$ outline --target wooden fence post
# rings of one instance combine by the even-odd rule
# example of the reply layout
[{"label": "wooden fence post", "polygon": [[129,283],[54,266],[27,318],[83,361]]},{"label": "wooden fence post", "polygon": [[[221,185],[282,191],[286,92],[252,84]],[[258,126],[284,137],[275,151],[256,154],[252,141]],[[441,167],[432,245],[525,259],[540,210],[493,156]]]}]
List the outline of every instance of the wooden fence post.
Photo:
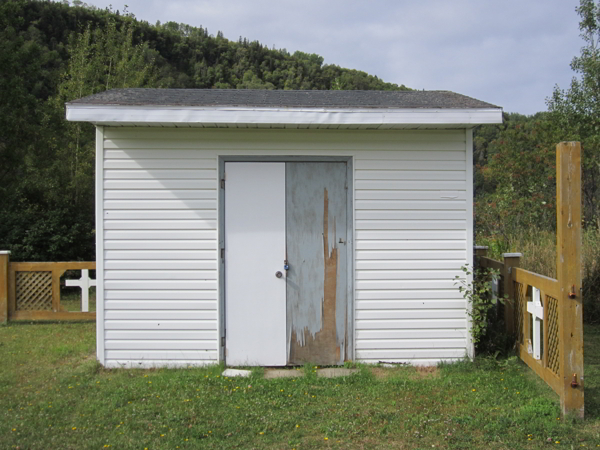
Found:
[{"label": "wooden fence post", "polygon": [[515,304],[514,285],[511,274],[512,267],[519,267],[520,263],[521,253],[503,253],[504,265],[504,269],[502,274],[504,282],[504,295],[508,297],[508,300],[505,305],[505,321],[506,331],[508,335],[513,335],[515,332],[514,321],[515,323],[515,317],[514,313],[515,309]]},{"label": "wooden fence post", "polygon": [[0,251],[0,324],[5,324],[8,319],[8,271],[9,259],[10,251]]},{"label": "wooden fence post", "polygon": [[572,411],[579,417],[584,418],[584,379],[583,356],[583,302],[582,295],[581,254],[582,241],[581,232],[581,147],[579,142],[562,142],[556,147],[557,187],[557,279],[560,287],[559,310],[559,339],[560,377],[562,382],[561,407],[563,414]]},{"label": "wooden fence post", "polygon": [[477,269],[479,266],[479,257],[486,257],[487,255],[488,247],[486,246],[475,246],[475,252],[474,269]]},{"label": "wooden fence post", "polygon": [[486,246],[475,246],[475,256],[480,257],[486,257],[487,255],[488,247]]}]

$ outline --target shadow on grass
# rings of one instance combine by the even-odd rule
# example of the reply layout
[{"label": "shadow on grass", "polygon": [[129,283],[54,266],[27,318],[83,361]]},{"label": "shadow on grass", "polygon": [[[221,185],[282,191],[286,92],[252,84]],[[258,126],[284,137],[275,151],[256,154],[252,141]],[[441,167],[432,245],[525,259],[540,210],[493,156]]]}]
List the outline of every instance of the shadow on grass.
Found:
[{"label": "shadow on grass", "polygon": [[584,327],[584,360],[585,382],[585,417],[588,419],[596,419],[600,418],[600,325],[592,325],[586,324]]}]

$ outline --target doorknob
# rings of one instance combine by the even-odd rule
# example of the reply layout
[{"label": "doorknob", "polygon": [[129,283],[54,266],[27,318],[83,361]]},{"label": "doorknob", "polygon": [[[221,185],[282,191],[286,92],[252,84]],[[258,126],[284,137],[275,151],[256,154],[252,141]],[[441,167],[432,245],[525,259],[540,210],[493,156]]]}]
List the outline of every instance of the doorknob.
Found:
[{"label": "doorknob", "polygon": [[277,278],[281,278],[283,275],[281,271],[277,271],[275,275]]}]

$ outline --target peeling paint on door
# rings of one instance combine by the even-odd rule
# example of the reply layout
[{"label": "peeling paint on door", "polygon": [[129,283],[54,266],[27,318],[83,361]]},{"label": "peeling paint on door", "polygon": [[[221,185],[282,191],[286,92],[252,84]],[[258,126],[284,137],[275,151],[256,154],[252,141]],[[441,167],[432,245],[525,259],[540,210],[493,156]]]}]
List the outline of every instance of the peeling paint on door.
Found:
[{"label": "peeling paint on door", "polygon": [[287,256],[290,267],[287,278],[288,364],[298,364],[309,362],[320,364],[342,364],[346,358],[347,323],[346,252],[347,233],[346,226],[346,163],[287,163],[286,168],[287,218]]}]

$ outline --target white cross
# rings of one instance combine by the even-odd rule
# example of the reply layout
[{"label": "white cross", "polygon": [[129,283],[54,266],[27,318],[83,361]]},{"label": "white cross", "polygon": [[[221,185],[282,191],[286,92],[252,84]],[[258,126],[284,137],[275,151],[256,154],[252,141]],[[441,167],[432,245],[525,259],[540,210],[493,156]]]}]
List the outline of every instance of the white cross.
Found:
[{"label": "white cross", "polygon": [[89,288],[92,286],[96,286],[96,280],[89,278],[89,269],[81,269],[81,278],[78,280],[66,280],[66,286],[77,286],[81,288],[82,292],[81,296],[82,300],[82,312],[89,312]]},{"label": "white cross", "polygon": [[498,299],[499,287],[498,281],[498,277],[493,277],[491,281],[491,292],[493,299]]},{"label": "white cross", "polygon": [[544,315],[544,310],[540,298],[540,290],[532,286],[532,301],[527,303],[527,310],[533,317],[533,355],[535,359],[540,360],[541,358],[541,331],[542,333],[541,325]]}]

